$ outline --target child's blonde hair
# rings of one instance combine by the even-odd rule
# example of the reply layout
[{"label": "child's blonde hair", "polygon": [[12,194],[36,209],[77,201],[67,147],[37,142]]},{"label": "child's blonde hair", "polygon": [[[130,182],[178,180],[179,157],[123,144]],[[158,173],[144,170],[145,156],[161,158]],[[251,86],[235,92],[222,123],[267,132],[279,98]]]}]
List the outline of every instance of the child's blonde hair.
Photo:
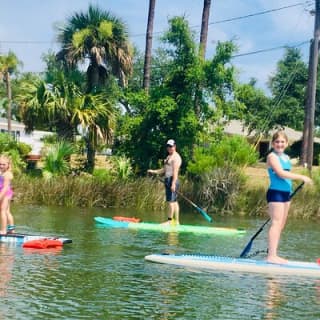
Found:
[{"label": "child's blonde hair", "polygon": [[279,130],[275,132],[272,137],[272,142],[276,141],[279,138],[283,138],[287,141],[285,142],[288,142],[288,138],[286,134],[283,130]]},{"label": "child's blonde hair", "polygon": [[11,157],[5,154],[0,154],[0,161],[3,160],[7,162],[8,164],[8,171],[12,171],[12,162]]}]

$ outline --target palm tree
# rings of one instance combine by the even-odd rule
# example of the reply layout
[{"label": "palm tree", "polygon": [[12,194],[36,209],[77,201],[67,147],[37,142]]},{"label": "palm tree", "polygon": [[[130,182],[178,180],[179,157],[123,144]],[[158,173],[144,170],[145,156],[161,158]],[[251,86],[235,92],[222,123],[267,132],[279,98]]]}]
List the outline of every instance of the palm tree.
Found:
[{"label": "palm tree", "polygon": [[74,107],[72,117],[72,123],[76,126],[80,125],[85,130],[85,138],[87,146],[87,171],[92,173],[95,163],[95,153],[100,140],[105,143],[111,143],[116,122],[116,111],[112,104],[104,94],[95,95],[89,94],[85,95],[81,96],[74,100]]},{"label": "palm tree", "polygon": [[203,10],[202,17],[201,31],[200,38],[200,55],[203,59],[205,58],[207,41],[208,30],[209,16],[210,12],[211,0],[204,0]]},{"label": "palm tree", "polygon": [[77,132],[79,125],[84,129],[88,152],[87,153],[87,168],[90,173],[94,168],[95,151],[99,141],[110,142],[115,124],[116,112],[112,98],[103,94],[83,94],[80,89],[61,73],[56,79],[53,84],[48,84],[38,78],[31,82],[22,82],[19,96],[17,98],[20,104],[23,122],[26,124],[27,131],[31,131],[42,123],[46,123],[57,131],[59,136],[70,141],[74,138]]},{"label": "palm tree", "polygon": [[0,74],[3,79],[5,83],[8,102],[7,107],[8,134],[9,133],[10,135],[11,129],[11,111],[12,99],[11,78],[11,74],[16,70],[18,65],[21,64],[16,56],[13,52],[9,51],[10,52],[6,55],[0,56]]},{"label": "palm tree", "polygon": [[126,85],[127,81],[127,76],[131,73],[132,67],[132,56],[131,47],[128,41],[128,34],[124,23],[109,12],[101,10],[97,7],[90,5],[86,13],[76,13],[68,19],[66,25],[59,30],[58,39],[62,45],[61,51],[57,54],[57,58],[63,60],[68,67],[75,67],[79,62],[82,63],[89,58],[89,65],[87,69],[88,92],[97,92],[109,76],[113,75],[117,77],[121,85]]},{"label": "palm tree", "polygon": [[146,91],[147,92],[149,91],[150,83],[150,73],[151,65],[152,47],[153,27],[154,20],[154,16],[156,0],[149,0],[149,6],[148,21],[147,25],[146,42],[145,54],[144,71],[143,87]]},{"label": "palm tree", "polygon": [[76,86],[72,82],[68,82],[61,73],[61,77],[55,80],[54,84],[49,84],[35,75],[32,79],[21,80],[19,93],[17,96],[17,101],[20,107],[20,115],[26,127],[26,132],[31,132],[35,129],[54,130],[62,138],[71,141],[75,131],[71,123],[70,109],[72,106],[72,100],[74,96],[81,94]]}]

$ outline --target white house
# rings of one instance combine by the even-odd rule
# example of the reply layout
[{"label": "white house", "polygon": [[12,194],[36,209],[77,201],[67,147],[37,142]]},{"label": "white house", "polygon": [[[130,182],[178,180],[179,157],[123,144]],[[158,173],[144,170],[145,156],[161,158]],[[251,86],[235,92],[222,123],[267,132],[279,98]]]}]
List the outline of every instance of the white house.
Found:
[{"label": "white house", "polygon": [[[43,142],[40,140],[45,136],[53,134],[52,132],[35,130],[32,133],[28,134],[25,131],[25,126],[24,124],[17,121],[12,120],[11,123],[11,132],[17,141],[25,143],[31,146],[32,150],[29,154],[36,155],[40,155],[41,151],[42,146],[43,148]],[[3,132],[8,132],[8,123],[6,118],[0,118],[0,132],[5,133]]]}]

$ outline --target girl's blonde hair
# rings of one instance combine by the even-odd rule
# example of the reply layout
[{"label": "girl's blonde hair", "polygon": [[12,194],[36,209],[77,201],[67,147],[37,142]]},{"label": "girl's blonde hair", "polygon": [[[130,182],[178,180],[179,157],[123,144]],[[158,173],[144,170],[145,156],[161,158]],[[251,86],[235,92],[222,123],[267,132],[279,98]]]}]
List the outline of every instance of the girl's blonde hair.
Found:
[{"label": "girl's blonde hair", "polygon": [[10,157],[8,155],[4,154],[0,154],[0,161],[3,160],[5,160],[8,164],[8,171],[11,171],[12,169],[12,161]]},{"label": "girl's blonde hair", "polygon": [[285,142],[288,142],[288,138],[286,134],[283,130],[279,130],[275,132],[272,137],[272,142],[273,142],[279,138],[283,138],[287,141]]}]

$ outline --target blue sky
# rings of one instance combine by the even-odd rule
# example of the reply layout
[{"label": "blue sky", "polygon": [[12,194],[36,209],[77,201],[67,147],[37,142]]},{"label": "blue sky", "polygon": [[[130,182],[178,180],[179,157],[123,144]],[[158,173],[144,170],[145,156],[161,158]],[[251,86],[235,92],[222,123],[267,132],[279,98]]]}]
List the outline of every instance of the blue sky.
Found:
[{"label": "blue sky", "polygon": [[[57,27],[65,22],[67,17],[78,11],[85,11],[91,3],[111,12],[125,21],[128,27],[131,42],[144,51],[149,0],[106,0],[102,1],[66,0],[0,0],[0,54],[6,54],[10,48],[23,63],[23,71],[40,72],[44,70],[44,63],[40,57],[50,49],[56,51],[60,48],[56,41]],[[313,35],[314,18],[309,11],[314,8],[314,1],[310,0],[212,0],[211,7],[207,51],[207,57],[210,58],[213,54],[217,41],[235,40],[239,48],[239,53],[245,53],[287,45],[295,45],[311,39]],[[157,39],[162,31],[166,30],[168,18],[178,15],[185,15],[199,39],[203,0],[157,0],[156,5],[154,28],[154,48],[157,44]],[[234,58],[232,62],[239,71],[239,78],[243,83],[253,77],[258,78],[258,85],[265,90],[268,77],[275,71],[277,61],[283,56],[284,49]],[[229,22],[215,24],[214,22],[236,17],[244,16],[268,10],[299,4],[301,5],[261,15]],[[308,61],[308,42],[301,46],[304,60]]]}]

